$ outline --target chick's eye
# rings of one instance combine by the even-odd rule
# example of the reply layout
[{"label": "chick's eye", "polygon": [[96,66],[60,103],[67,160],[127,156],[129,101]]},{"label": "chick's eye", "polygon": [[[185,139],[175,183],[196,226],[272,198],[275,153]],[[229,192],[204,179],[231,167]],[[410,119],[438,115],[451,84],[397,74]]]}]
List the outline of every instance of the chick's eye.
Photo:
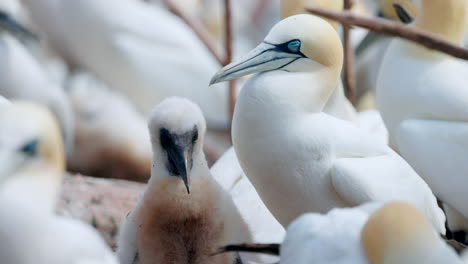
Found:
[{"label": "chick's eye", "polygon": [[302,43],[298,40],[294,40],[288,43],[288,49],[293,52],[298,52],[300,48],[301,44]]},{"label": "chick's eye", "polygon": [[36,139],[29,142],[21,147],[21,152],[22,152],[27,155],[32,156],[36,155],[37,153],[39,143],[40,142]]}]

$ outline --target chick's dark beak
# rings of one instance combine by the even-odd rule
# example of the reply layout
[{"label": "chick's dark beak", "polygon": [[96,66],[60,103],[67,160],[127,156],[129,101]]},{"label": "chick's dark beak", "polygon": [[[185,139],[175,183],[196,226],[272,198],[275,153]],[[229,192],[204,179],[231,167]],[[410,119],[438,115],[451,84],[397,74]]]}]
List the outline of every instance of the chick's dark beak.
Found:
[{"label": "chick's dark beak", "polygon": [[166,166],[168,171],[172,176],[179,177],[183,180],[188,194],[190,194],[190,172],[192,168],[192,158],[194,145],[198,136],[196,126],[193,131],[191,131],[181,134],[172,133],[165,129],[164,128],[160,130],[160,139],[162,148],[166,151],[167,155],[167,162]]},{"label": "chick's dark beak", "polygon": [[15,36],[23,40],[30,40],[37,41],[38,39],[37,35],[36,35],[30,31],[13,18],[12,16],[5,12],[1,10],[0,11],[0,28],[1,28],[9,32]]}]

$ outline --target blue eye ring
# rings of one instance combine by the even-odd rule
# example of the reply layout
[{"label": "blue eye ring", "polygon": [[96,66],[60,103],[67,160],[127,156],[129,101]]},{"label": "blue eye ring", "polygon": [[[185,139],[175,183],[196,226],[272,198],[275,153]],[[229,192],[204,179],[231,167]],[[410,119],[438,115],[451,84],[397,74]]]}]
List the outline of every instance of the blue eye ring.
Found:
[{"label": "blue eye ring", "polygon": [[298,52],[300,49],[301,45],[301,41],[299,40],[293,40],[289,42],[287,46],[290,51],[294,52]]},{"label": "blue eye ring", "polygon": [[29,156],[33,156],[37,154],[38,144],[39,146],[39,140],[37,139],[35,139],[30,141],[21,147],[20,151]]}]

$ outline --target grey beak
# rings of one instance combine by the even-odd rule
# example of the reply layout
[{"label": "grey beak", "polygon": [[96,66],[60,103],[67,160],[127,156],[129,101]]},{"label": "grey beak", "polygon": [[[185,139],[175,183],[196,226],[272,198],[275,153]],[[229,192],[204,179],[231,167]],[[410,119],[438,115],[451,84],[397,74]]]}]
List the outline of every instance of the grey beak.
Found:
[{"label": "grey beak", "polygon": [[12,16],[5,12],[0,10],[0,27],[15,36],[22,40],[32,40],[37,41],[38,37],[33,33],[23,26],[12,17]]},{"label": "grey beak", "polygon": [[281,45],[276,45],[264,42],[258,46],[241,59],[239,61],[233,62],[223,68],[214,75],[210,81],[210,85],[221,82],[232,80],[249,74],[270,71],[280,69],[293,62],[296,60],[304,57],[303,54],[286,52],[280,49]]},{"label": "grey beak", "polygon": [[182,179],[184,183],[188,194],[190,194],[189,178],[190,174],[190,169],[189,158],[189,154],[187,149],[179,146],[175,146],[177,147],[167,149],[168,159],[169,164],[172,168],[172,173],[178,176]]}]

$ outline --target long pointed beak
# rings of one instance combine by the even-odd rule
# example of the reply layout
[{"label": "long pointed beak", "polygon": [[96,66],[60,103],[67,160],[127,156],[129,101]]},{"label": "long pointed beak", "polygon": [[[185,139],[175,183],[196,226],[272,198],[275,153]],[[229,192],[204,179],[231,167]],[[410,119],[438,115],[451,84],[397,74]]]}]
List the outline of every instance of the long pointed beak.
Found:
[{"label": "long pointed beak", "polygon": [[182,179],[185,185],[188,194],[190,194],[189,178],[191,165],[190,166],[191,159],[189,151],[187,148],[180,146],[176,145],[175,147],[168,149],[167,148],[168,160],[172,166],[175,174]]},{"label": "long pointed beak", "polygon": [[285,52],[280,50],[277,45],[266,43],[264,42],[258,46],[241,59],[239,61],[233,62],[223,68],[214,75],[210,82],[210,85],[221,82],[232,80],[249,74],[270,71],[280,69],[298,59],[302,58],[304,57],[298,54]]},{"label": "long pointed beak", "polygon": [[10,15],[4,11],[0,11],[0,28],[2,28],[13,35],[16,36],[21,39],[29,40],[33,40],[37,41],[38,39],[37,35],[36,35],[30,31],[18,22]]}]

